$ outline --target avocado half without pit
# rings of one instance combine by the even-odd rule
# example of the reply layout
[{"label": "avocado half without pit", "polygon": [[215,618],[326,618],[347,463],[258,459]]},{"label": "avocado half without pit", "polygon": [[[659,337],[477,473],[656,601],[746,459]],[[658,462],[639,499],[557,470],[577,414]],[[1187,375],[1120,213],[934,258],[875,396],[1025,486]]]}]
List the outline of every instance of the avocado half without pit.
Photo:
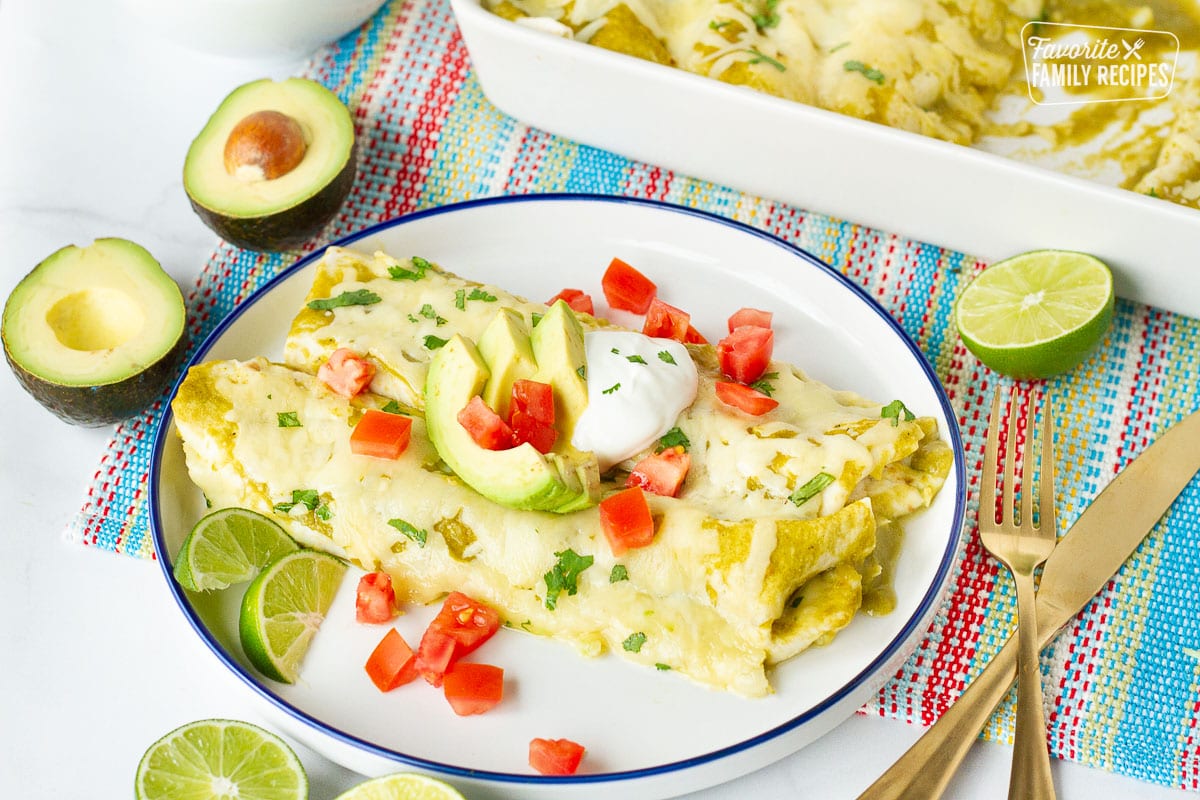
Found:
[{"label": "avocado half without pit", "polygon": [[185,306],[179,287],[145,248],[122,238],[103,238],[86,247],[67,246],[50,255],[18,283],[5,304],[0,331],[6,359],[22,386],[47,409],[69,423],[91,426],[107,425],[136,415],[150,405],[176,377],[186,351]]},{"label": "avocado half without pit", "polygon": [[292,78],[283,81],[259,80],[241,86],[225,98],[192,143],[185,159],[183,184],[193,208],[206,225],[227,241],[243,248],[262,251],[292,250],[314,237],[334,217],[348,195],[356,174],[355,130],[349,110],[332,92],[312,80]]}]

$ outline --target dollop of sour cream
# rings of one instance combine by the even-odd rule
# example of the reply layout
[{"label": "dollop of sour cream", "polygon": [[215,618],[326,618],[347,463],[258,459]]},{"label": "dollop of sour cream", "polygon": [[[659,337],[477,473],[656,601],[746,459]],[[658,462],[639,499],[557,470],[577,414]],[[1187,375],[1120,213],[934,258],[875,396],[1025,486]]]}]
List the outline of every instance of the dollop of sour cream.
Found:
[{"label": "dollop of sour cream", "polygon": [[578,421],[572,437],[572,445],[578,449],[596,453],[601,472],[642,451],[675,426],[678,415],[695,400],[698,380],[695,366],[685,346],[673,340],[649,337],[637,332],[596,330],[585,333],[586,371],[589,404]]}]

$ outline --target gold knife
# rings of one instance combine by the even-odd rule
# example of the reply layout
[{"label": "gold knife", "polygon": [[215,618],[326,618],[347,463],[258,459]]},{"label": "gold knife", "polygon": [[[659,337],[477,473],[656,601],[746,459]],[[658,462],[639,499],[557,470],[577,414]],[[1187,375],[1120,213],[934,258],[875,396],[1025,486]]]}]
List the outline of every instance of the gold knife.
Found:
[{"label": "gold knife", "polygon": [[[1174,425],[1131,462],[1094,500],[1060,541],[1044,567],[1037,598],[1038,646],[1044,646],[1106,585],[1200,469],[1200,410]],[[1012,637],[940,719],[891,767],[859,796],[858,800],[938,800],[992,712],[1011,687],[1016,677],[1016,639]]]}]

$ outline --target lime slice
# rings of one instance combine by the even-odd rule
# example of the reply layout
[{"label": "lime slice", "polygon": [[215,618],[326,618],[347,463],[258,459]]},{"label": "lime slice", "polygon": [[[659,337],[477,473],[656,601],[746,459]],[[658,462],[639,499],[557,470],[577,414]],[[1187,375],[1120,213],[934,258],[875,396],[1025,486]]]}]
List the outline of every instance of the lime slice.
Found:
[{"label": "lime slice", "polygon": [[1041,250],[1025,253],[989,266],[964,289],[956,305],[956,324],[964,343],[983,363],[995,371],[1021,379],[1046,378],[1069,371],[1082,362],[1105,335],[1111,323],[1114,305],[1113,279],[1108,267],[1094,256],[1070,251]]},{"label": "lime slice", "polygon": [[303,766],[291,748],[277,736],[248,723],[228,720],[203,720],[187,724],[162,737],[145,752],[138,766],[135,779],[135,795],[140,800],[305,800],[308,794],[308,782]]},{"label": "lime slice", "polygon": [[239,619],[239,630],[242,646],[251,663],[270,679],[292,684],[298,676],[300,664],[336,594],[346,569],[345,563],[331,555],[311,550],[299,550],[284,555],[264,568],[248,587],[242,601]]},{"label": "lime slice", "polygon": [[335,800],[464,800],[463,795],[449,785],[439,780],[418,773],[397,773],[376,778],[360,784],[338,796]]},{"label": "lime slice", "polygon": [[192,591],[223,589],[233,584],[248,581],[264,566],[283,554],[298,549],[297,545],[276,522],[258,513],[242,508],[224,508],[206,515],[193,528],[186,538],[175,560],[174,575],[181,586]]}]

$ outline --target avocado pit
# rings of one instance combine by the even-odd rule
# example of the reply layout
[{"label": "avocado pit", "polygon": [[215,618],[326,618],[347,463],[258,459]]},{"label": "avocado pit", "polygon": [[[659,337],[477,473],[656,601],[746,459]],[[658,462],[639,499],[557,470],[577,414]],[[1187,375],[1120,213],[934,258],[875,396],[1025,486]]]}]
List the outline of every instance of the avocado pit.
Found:
[{"label": "avocado pit", "polygon": [[240,120],[230,133],[224,147],[224,162],[226,171],[244,181],[273,180],[289,173],[301,163],[307,150],[302,127],[294,118],[275,110],[261,110],[250,114]]}]

